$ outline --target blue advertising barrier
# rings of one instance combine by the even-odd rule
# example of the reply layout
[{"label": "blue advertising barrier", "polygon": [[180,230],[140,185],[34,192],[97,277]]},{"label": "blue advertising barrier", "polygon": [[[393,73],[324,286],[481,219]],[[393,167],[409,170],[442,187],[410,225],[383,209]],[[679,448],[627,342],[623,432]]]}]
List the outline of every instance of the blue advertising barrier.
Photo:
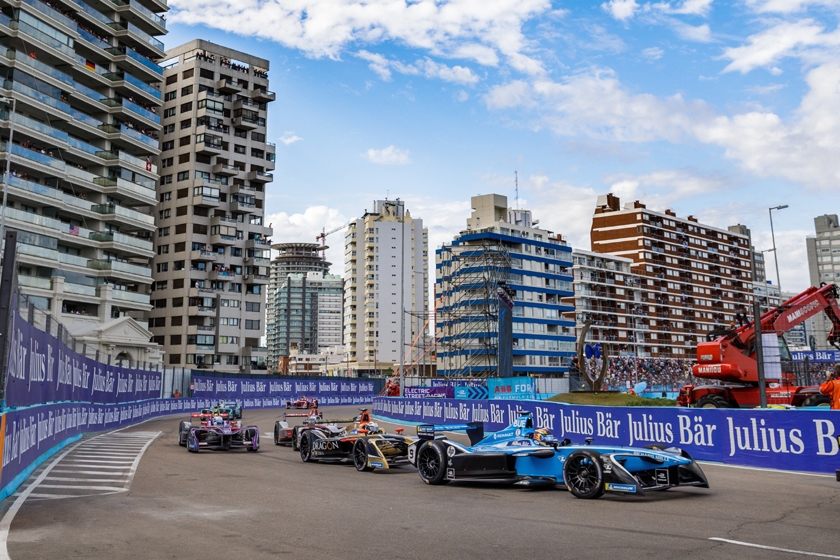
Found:
[{"label": "blue advertising barrier", "polygon": [[65,401],[113,404],[138,401],[160,397],[162,373],[107,365],[84,356],[72,350],[56,338],[28,324],[16,311],[11,318],[11,329],[10,351],[7,367],[6,401],[9,407],[20,407]]},{"label": "blue advertising barrier", "polygon": [[[127,404],[55,403],[8,411],[0,417],[0,447],[2,451],[2,466],[0,472],[0,499],[10,496],[37,466],[64,446],[78,439],[84,434],[126,427],[149,419],[181,412],[187,413],[211,407],[219,401],[215,398],[180,398],[176,399],[155,399]],[[287,399],[276,397],[272,398],[242,398],[243,410],[265,408],[282,408]],[[332,395],[322,397],[322,405],[370,404],[373,397],[356,395]]]},{"label": "blue advertising barrier", "polygon": [[375,394],[375,385],[374,381],[352,380],[331,380],[327,378],[323,380],[283,380],[206,377],[194,375],[192,379],[192,396],[202,398],[214,398],[218,400],[224,398],[270,398],[277,397],[286,400],[303,396],[311,398],[318,398],[324,404],[328,404],[325,399],[331,396],[359,396],[372,398]]},{"label": "blue advertising barrier", "polygon": [[487,378],[487,384],[488,394],[490,399],[515,400],[520,400],[535,399],[534,379],[529,377],[511,377],[509,378]]},{"label": "blue advertising barrier", "polygon": [[802,361],[809,360],[810,362],[823,363],[835,363],[840,362],[840,351],[832,350],[827,350],[825,351],[797,351],[791,352],[791,356],[794,361]]},{"label": "blue advertising barrier", "polygon": [[533,401],[514,401],[387,398],[374,399],[374,414],[395,420],[449,424],[483,421],[487,431],[497,431],[511,424],[518,410],[532,411],[537,427],[549,428],[558,439],[567,437],[580,444],[588,437],[594,438],[595,443],[642,447],[651,444],[663,444],[684,449],[696,459],[749,466],[798,471],[833,473],[840,467],[840,449],[835,435],[840,433],[840,413],[826,409],[782,410],[710,409],[658,407],[615,407],[585,406]]}]

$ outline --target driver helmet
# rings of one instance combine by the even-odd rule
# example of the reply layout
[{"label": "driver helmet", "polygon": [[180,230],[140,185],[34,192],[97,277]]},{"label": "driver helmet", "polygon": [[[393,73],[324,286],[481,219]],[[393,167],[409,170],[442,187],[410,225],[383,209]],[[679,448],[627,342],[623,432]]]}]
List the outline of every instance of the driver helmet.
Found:
[{"label": "driver helmet", "polygon": [[378,424],[375,422],[368,422],[365,428],[369,434],[375,434],[379,432],[380,430]]},{"label": "driver helmet", "polygon": [[544,445],[550,445],[558,440],[555,438],[547,428],[541,428],[534,431],[533,438],[536,443]]},{"label": "driver helmet", "polygon": [[217,415],[214,416],[213,419],[214,424],[218,425],[222,425],[224,421],[223,420],[222,416],[217,414]]}]

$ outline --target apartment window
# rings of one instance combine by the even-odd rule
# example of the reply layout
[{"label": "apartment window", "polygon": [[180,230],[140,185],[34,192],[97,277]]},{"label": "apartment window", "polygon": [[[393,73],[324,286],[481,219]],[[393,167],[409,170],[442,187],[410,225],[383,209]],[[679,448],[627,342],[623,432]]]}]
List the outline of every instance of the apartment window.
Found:
[{"label": "apartment window", "polygon": [[189,128],[192,126],[192,120],[190,119],[183,119],[180,124],[180,128],[181,130]]},{"label": "apartment window", "polygon": [[172,307],[174,308],[179,307],[183,307],[183,297],[179,297],[177,298],[173,298],[172,301]]},{"label": "apartment window", "polygon": [[251,156],[256,158],[263,159],[264,157],[264,152],[263,150],[255,149],[252,148],[251,152]]},{"label": "apartment window", "polygon": [[170,125],[165,125],[163,128],[163,134],[165,135],[174,132],[175,126],[174,124],[168,124]]},{"label": "apartment window", "polygon": [[170,338],[170,344],[173,345],[181,345],[182,343],[182,335],[171,335]]},{"label": "apartment window", "polygon": [[188,207],[186,206],[181,206],[176,209],[176,216],[186,216],[188,212]]},{"label": "apartment window", "polygon": [[189,163],[191,155],[188,151],[188,153],[182,154],[179,157],[179,164]]},{"label": "apartment window", "polygon": [[208,69],[200,69],[200,78],[214,80],[215,76],[215,75],[213,71]]},{"label": "apartment window", "polygon": [[187,135],[188,136],[184,136],[179,139],[179,146],[181,147],[190,145],[191,141],[191,136]]},{"label": "apartment window", "polygon": [[170,217],[171,215],[171,211],[170,209],[166,209],[164,210],[160,210],[159,213],[159,219],[165,219]]},{"label": "apartment window", "polygon": [[158,231],[158,237],[162,237],[169,236],[170,234],[170,229],[169,227],[165,227],[163,228],[159,228]]},{"label": "apartment window", "polygon": [[165,327],[166,325],[166,319],[165,317],[162,317],[158,318],[151,318],[149,321],[150,327],[155,328],[161,327]]},{"label": "apartment window", "polygon": [[180,108],[180,112],[183,113],[188,112],[192,110],[193,104],[192,102],[186,102],[188,103],[183,103]]},{"label": "apartment window", "polygon": [[161,166],[162,168],[171,167],[174,163],[174,158],[170,157],[161,160]]},{"label": "apartment window", "polygon": [[[167,92],[164,97],[164,102],[167,102],[176,99],[177,95],[177,90],[172,90],[174,91]],[[167,79],[167,84],[169,84],[169,79],[172,77],[168,78]]]},{"label": "apartment window", "polygon": [[[183,317],[181,316],[174,316],[172,317],[171,318],[171,326],[182,326],[183,321]],[[178,282],[178,280],[174,280],[173,284],[177,282]],[[183,280],[179,280],[182,282],[183,284]]]},{"label": "apartment window", "polygon": [[189,196],[189,189],[187,188],[185,189],[179,189],[177,192],[177,198],[180,199],[185,198]]},{"label": "apartment window", "polygon": [[183,260],[179,260],[181,261],[174,261],[173,264],[173,268],[175,271],[179,271],[184,270],[185,266],[185,261]]},{"label": "apartment window", "polygon": [[181,95],[184,96],[189,95],[193,93],[193,85],[188,85],[190,86],[186,86],[181,89]]},{"label": "apartment window", "polygon": [[184,252],[186,248],[186,243],[184,242],[179,242],[174,245],[174,252],[176,253],[180,252]]},{"label": "apartment window", "polygon": [[234,129],[234,135],[235,137],[247,139],[247,131],[242,129]]},{"label": "apartment window", "polygon": [[257,284],[253,284],[255,285],[248,285],[246,289],[246,293],[251,294],[260,294],[261,292],[261,286]]},{"label": "apartment window", "polygon": [[167,118],[174,117],[176,113],[176,109],[174,107],[172,108],[165,109],[163,114],[164,118]]},{"label": "apartment window", "polygon": [[[237,257],[241,257],[242,255],[242,249],[233,247],[231,249],[231,256]],[[223,248],[222,251],[224,250]]]},{"label": "apartment window", "polygon": [[189,171],[182,171],[184,172],[179,172],[177,175],[177,181],[182,181],[189,180],[190,175]]},{"label": "apartment window", "polygon": [[265,134],[258,132],[252,132],[252,133],[251,137],[253,141],[264,143],[266,139],[266,138]]},{"label": "apartment window", "polygon": [[194,75],[194,70],[193,68],[185,70],[182,74],[182,78],[184,79],[188,79],[193,77]]},{"label": "apartment window", "polygon": [[171,184],[173,179],[173,175],[169,174],[170,175],[162,176],[161,179],[161,185]]},{"label": "apartment window", "polygon": [[161,193],[160,196],[160,202],[163,202],[171,200],[171,197],[172,193],[170,190],[169,192]]},{"label": "apartment window", "polygon": [[157,251],[157,255],[168,254],[169,252],[169,244],[165,245],[158,246]]},{"label": "apartment window", "polygon": [[161,144],[161,147],[162,151],[172,150],[174,147],[174,141],[170,140],[171,141],[166,141]]},{"label": "apartment window", "polygon": [[[180,278],[178,279],[174,279],[173,282],[173,289],[182,289],[184,286],[184,279]],[[176,248],[176,253],[177,251],[177,246]]]},{"label": "apartment window", "polygon": [[178,79],[178,74],[174,74],[166,78],[166,85],[170,85],[176,83]]},{"label": "apartment window", "polygon": [[156,300],[153,300],[152,303],[154,307],[154,308],[159,309],[168,307],[167,306],[167,300],[165,299],[160,299]]},{"label": "apartment window", "polygon": [[235,153],[240,154],[244,154],[246,153],[246,149],[245,146],[237,145],[235,145],[234,148]]},{"label": "apartment window", "polygon": [[169,356],[169,364],[172,365],[177,365],[181,364],[181,355],[171,354]]},{"label": "apartment window", "polygon": [[260,310],[260,303],[256,302],[246,302],[246,311],[251,312],[259,312]]},{"label": "apartment window", "polygon": [[242,291],[242,284],[240,283],[235,283],[231,282],[230,284],[229,282],[229,287],[228,291],[230,292],[241,293]]},{"label": "apartment window", "polygon": [[260,320],[245,320],[245,329],[248,330],[259,330],[260,328]]}]

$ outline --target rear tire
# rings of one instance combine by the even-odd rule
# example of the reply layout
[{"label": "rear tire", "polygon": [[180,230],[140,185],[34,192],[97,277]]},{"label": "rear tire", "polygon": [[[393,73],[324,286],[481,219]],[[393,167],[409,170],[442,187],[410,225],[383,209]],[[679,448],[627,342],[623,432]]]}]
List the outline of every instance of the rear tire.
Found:
[{"label": "rear tire", "polygon": [[275,424],[274,433],[274,439],[275,445],[281,445],[280,441],[279,440],[279,430],[280,430],[279,426],[280,422],[278,420]]},{"label": "rear tire", "polygon": [[191,427],[191,423],[186,421],[181,421],[179,425],[179,445],[183,447],[187,447],[187,438]]},{"label": "rear tire", "polygon": [[710,395],[706,395],[700,398],[697,402],[694,408],[732,408],[727,400],[723,396],[715,394]]},{"label": "rear tire", "polygon": [[444,444],[438,441],[430,441],[422,446],[418,452],[417,461],[418,470],[421,480],[430,485],[440,485],[450,482],[446,477],[446,453],[444,448]]},{"label": "rear tire", "polygon": [[600,461],[600,456],[597,452],[586,450],[580,450],[574,452],[566,459],[563,470],[565,484],[569,490],[578,499],[595,499],[601,497],[604,492],[604,476]]},{"label": "rear tire", "polygon": [[299,451],[299,443],[298,436],[299,432],[296,426],[294,429],[293,427],[292,442],[292,449],[295,451]]},{"label": "rear tire", "polygon": [[353,451],[353,462],[357,471],[362,472],[369,472],[375,469],[372,467],[368,466],[367,460],[368,458],[366,446],[366,442],[361,438],[358,438],[354,444]]},{"label": "rear tire", "polygon": [[831,403],[830,398],[824,395],[820,394],[816,394],[810,396],[805,399],[802,406],[805,407],[829,407]]},{"label": "rear tire", "polygon": [[187,448],[188,452],[192,452],[199,453],[200,445],[197,437],[193,433],[189,433],[188,438],[187,444]]}]

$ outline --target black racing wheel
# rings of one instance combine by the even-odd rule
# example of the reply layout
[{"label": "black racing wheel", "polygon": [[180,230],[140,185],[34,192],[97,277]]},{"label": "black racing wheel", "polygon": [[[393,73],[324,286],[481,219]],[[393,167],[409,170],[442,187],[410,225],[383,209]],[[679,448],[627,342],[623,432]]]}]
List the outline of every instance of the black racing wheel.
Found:
[{"label": "black racing wheel", "polygon": [[706,395],[700,398],[696,403],[695,408],[732,408],[728,402],[723,396],[714,394],[710,395]]},{"label": "black racing wheel", "polygon": [[369,472],[375,469],[372,467],[368,466],[368,457],[365,440],[362,438],[358,438],[354,444],[353,451],[353,462],[357,471],[362,472]]},{"label": "black racing wheel", "polygon": [[566,460],[564,467],[564,482],[571,493],[576,497],[582,499],[594,499],[602,496],[605,490],[603,472],[600,462],[600,454],[590,450],[579,450],[572,453]]},{"label": "black racing wheel", "polygon": [[315,462],[311,455],[312,449],[312,443],[310,434],[306,432],[302,434],[300,439],[299,448],[301,459],[304,462]]},{"label": "black racing wheel", "polygon": [[187,446],[187,440],[189,432],[191,428],[191,423],[187,421],[181,421],[179,425],[178,441],[180,446],[185,447]]},{"label": "black racing wheel", "polygon": [[446,477],[446,456],[445,445],[439,441],[434,440],[428,442],[423,445],[418,452],[417,464],[419,476],[426,484],[437,485],[448,483],[449,481]]}]

